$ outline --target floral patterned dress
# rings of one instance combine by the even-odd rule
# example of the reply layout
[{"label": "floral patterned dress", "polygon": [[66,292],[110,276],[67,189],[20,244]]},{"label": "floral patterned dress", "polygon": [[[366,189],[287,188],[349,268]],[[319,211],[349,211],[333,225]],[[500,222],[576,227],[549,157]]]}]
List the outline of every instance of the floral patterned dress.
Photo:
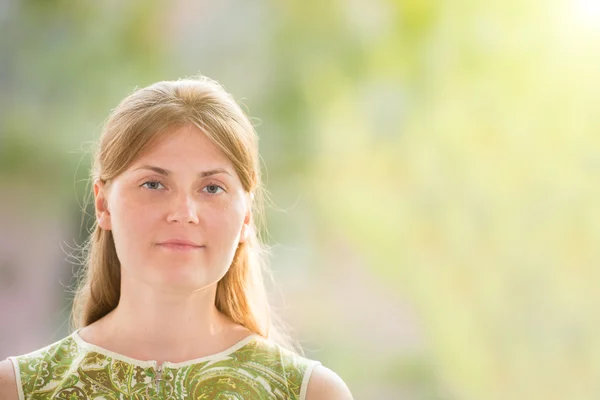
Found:
[{"label": "floral patterned dress", "polygon": [[15,368],[20,400],[73,399],[117,400],[176,399],[268,400],[275,399],[304,399],[311,371],[321,362],[308,359],[286,349],[272,341],[257,335],[248,336],[228,349],[216,354],[180,363],[165,362],[160,366],[154,361],[139,361],[107,350],[84,341],[77,331],[57,342],[31,353],[15,357],[9,357]]}]

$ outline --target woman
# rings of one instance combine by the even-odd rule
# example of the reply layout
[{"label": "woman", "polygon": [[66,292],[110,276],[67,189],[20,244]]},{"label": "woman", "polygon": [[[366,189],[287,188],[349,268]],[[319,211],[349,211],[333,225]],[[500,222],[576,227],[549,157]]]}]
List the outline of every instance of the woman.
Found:
[{"label": "woman", "polygon": [[134,92],[122,101],[109,117],[102,134],[92,173],[95,210],[97,222],[86,248],[87,268],[74,302],[73,317],[76,331],[60,341],[26,355],[11,357],[0,363],[0,399],[166,399],[351,399],[351,394],[341,378],[319,363],[294,352],[271,318],[262,279],[263,253],[256,225],[261,209],[262,191],[256,133],[243,111],[217,82],[203,78],[158,83]]}]

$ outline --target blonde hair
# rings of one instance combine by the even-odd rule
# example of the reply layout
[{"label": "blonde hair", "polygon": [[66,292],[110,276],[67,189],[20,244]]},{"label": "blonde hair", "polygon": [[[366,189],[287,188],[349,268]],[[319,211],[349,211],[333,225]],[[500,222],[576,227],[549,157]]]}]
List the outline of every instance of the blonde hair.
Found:
[{"label": "blonde hair", "polygon": [[[274,341],[291,350],[302,353],[300,346],[290,338],[281,320],[277,318],[270,307],[264,282],[264,273],[272,277],[267,267],[268,249],[261,239],[260,223],[264,224],[264,208],[265,192],[261,181],[257,134],[248,118],[233,98],[215,81],[201,75],[196,78],[160,82],[135,91],[123,100],[113,111],[106,122],[94,156],[91,180],[100,179],[108,188],[113,179],[123,172],[144,152],[152,146],[171,129],[184,125],[193,124],[204,132],[208,137],[231,161],[246,192],[253,194],[252,219],[246,241],[238,246],[229,270],[217,285],[215,305],[219,311],[251,331]],[[120,265],[111,231],[101,229],[96,222],[90,236],[84,245],[82,278],[75,293],[72,316],[73,329],[86,326],[100,319],[116,308],[120,298]]]}]

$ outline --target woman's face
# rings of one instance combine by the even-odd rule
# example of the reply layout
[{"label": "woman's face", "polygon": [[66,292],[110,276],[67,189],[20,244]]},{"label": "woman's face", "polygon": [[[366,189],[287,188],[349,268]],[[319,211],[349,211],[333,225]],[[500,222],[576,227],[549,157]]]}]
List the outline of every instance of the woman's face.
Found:
[{"label": "woman's face", "polygon": [[132,278],[137,282],[179,290],[197,290],[218,282],[225,274],[230,266],[238,244],[244,240],[244,232],[250,220],[250,197],[244,190],[231,162],[197,127],[190,125],[172,131],[154,147],[138,159],[124,172],[116,178],[108,188],[98,181],[94,185],[98,223],[101,228],[112,231],[118,257],[121,263],[123,279]]}]

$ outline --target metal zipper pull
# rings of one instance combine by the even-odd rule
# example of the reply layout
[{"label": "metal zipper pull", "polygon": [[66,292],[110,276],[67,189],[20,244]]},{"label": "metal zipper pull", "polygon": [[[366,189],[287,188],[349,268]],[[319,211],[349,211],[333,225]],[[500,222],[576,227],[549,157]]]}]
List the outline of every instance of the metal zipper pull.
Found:
[{"label": "metal zipper pull", "polygon": [[154,376],[153,380],[146,388],[146,394],[150,400],[151,397],[149,391],[150,387],[153,382],[156,387],[156,398],[160,398],[160,392],[159,394],[160,386],[160,382],[163,381],[162,376],[163,369],[162,367],[162,363],[161,365],[156,367],[156,372]]},{"label": "metal zipper pull", "polygon": [[155,376],[156,391],[157,395],[159,394],[160,384],[159,382],[162,381],[162,363],[161,365],[157,367],[157,372]]}]

